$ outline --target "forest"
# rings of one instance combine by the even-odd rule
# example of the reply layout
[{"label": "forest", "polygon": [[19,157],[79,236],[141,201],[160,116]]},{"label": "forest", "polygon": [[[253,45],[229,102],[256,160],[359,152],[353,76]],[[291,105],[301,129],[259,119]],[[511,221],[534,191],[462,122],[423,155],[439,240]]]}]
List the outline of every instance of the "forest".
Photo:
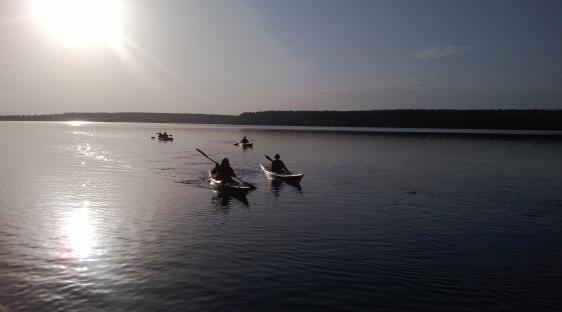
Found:
[{"label": "forest", "polygon": [[251,125],[302,126],[347,127],[381,127],[404,128],[440,128],[463,129],[499,129],[522,130],[562,130],[562,110],[416,110],[378,110],[356,111],[276,111],[248,112],[236,115],[158,113],[125,112],[117,113],[72,113],[37,115],[16,115],[0,116],[0,120],[7,121],[70,121],[75,120],[99,122],[124,122],[169,123],[216,124]]}]

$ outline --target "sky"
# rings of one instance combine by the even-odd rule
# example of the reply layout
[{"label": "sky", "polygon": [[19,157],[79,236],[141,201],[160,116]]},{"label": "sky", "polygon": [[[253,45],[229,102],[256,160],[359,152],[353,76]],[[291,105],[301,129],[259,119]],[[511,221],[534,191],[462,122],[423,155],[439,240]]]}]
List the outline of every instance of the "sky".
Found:
[{"label": "sky", "polygon": [[[119,44],[76,45],[52,34],[48,24],[39,22],[32,0],[0,0],[0,114],[31,114],[77,112],[152,112],[237,114],[247,111],[282,110],[349,110],[429,108],[471,109],[540,108],[562,109],[562,0],[525,1],[511,0],[391,0],[387,1],[343,0],[121,0],[122,18],[119,30]],[[93,18],[94,31],[107,28],[109,23],[103,14]],[[74,31],[79,38],[85,36],[72,18],[61,28]],[[62,0],[42,0],[48,4],[66,2]]]}]

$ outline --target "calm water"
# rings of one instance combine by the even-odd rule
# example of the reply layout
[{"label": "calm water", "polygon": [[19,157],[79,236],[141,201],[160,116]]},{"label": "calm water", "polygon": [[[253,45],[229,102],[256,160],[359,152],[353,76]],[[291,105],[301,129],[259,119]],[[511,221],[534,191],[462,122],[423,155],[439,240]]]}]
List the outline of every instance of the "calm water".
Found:
[{"label": "calm water", "polygon": [[[10,311],[160,311],[391,310],[496,311],[500,310],[559,311],[562,304],[562,139],[553,137],[368,133],[212,126],[124,124],[0,123],[0,303]],[[215,158],[228,157],[240,176],[260,188],[249,194],[246,200],[218,196],[208,188],[205,176],[211,164],[194,150],[197,146]],[[279,151],[289,168],[306,174],[300,186],[270,183],[259,170],[258,164]],[[155,131],[171,131],[177,139],[172,144],[150,140]],[[232,144],[244,135],[255,140],[255,149],[244,151]]]}]

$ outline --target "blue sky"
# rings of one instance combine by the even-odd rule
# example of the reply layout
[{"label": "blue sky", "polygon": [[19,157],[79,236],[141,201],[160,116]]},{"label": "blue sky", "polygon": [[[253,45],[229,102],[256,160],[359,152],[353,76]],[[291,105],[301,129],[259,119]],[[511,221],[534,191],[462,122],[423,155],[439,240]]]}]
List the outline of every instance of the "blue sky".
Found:
[{"label": "blue sky", "polygon": [[[365,96],[364,102],[370,102],[369,92],[376,101],[377,94],[388,92],[381,97],[391,97],[392,89],[404,89],[420,96],[418,104],[415,98],[406,100],[403,105],[414,108],[417,104],[429,107],[456,107],[458,101],[460,107],[519,107],[562,106],[562,2],[558,1],[354,1],[352,5],[343,1],[293,1],[290,6],[280,2],[262,3],[260,7],[276,36],[308,61],[320,76],[332,81],[335,93],[338,87],[364,90],[355,92],[358,97]],[[545,103],[537,102],[542,96]],[[463,99],[468,92],[468,100]]]},{"label": "blue sky", "polygon": [[0,64],[4,69],[0,75],[0,113],[36,113],[74,111],[137,111],[231,113],[275,109],[279,110],[429,108],[562,108],[562,1],[438,1],[250,0],[194,1],[172,0],[125,0],[126,18],[123,33],[128,42],[123,52],[101,47],[87,49],[66,46],[46,36],[26,15],[27,6],[4,0],[0,0],[0,38],[4,51],[0,55]]}]

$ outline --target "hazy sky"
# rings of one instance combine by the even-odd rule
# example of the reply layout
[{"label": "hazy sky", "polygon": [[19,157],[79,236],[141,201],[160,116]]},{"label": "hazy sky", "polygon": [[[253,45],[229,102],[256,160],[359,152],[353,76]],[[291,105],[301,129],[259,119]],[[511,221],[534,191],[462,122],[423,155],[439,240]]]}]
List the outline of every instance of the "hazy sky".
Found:
[{"label": "hazy sky", "polygon": [[562,1],[468,0],[416,1],[306,0],[134,0],[124,1],[123,43],[119,49],[104,46],[80,47],[67,44],[52,37],[30,15],[30,0],[0,0],[0,114],[121,111],[218,113],[235,113],[273,109],[280,110],[423,108],[562,108]]}]

